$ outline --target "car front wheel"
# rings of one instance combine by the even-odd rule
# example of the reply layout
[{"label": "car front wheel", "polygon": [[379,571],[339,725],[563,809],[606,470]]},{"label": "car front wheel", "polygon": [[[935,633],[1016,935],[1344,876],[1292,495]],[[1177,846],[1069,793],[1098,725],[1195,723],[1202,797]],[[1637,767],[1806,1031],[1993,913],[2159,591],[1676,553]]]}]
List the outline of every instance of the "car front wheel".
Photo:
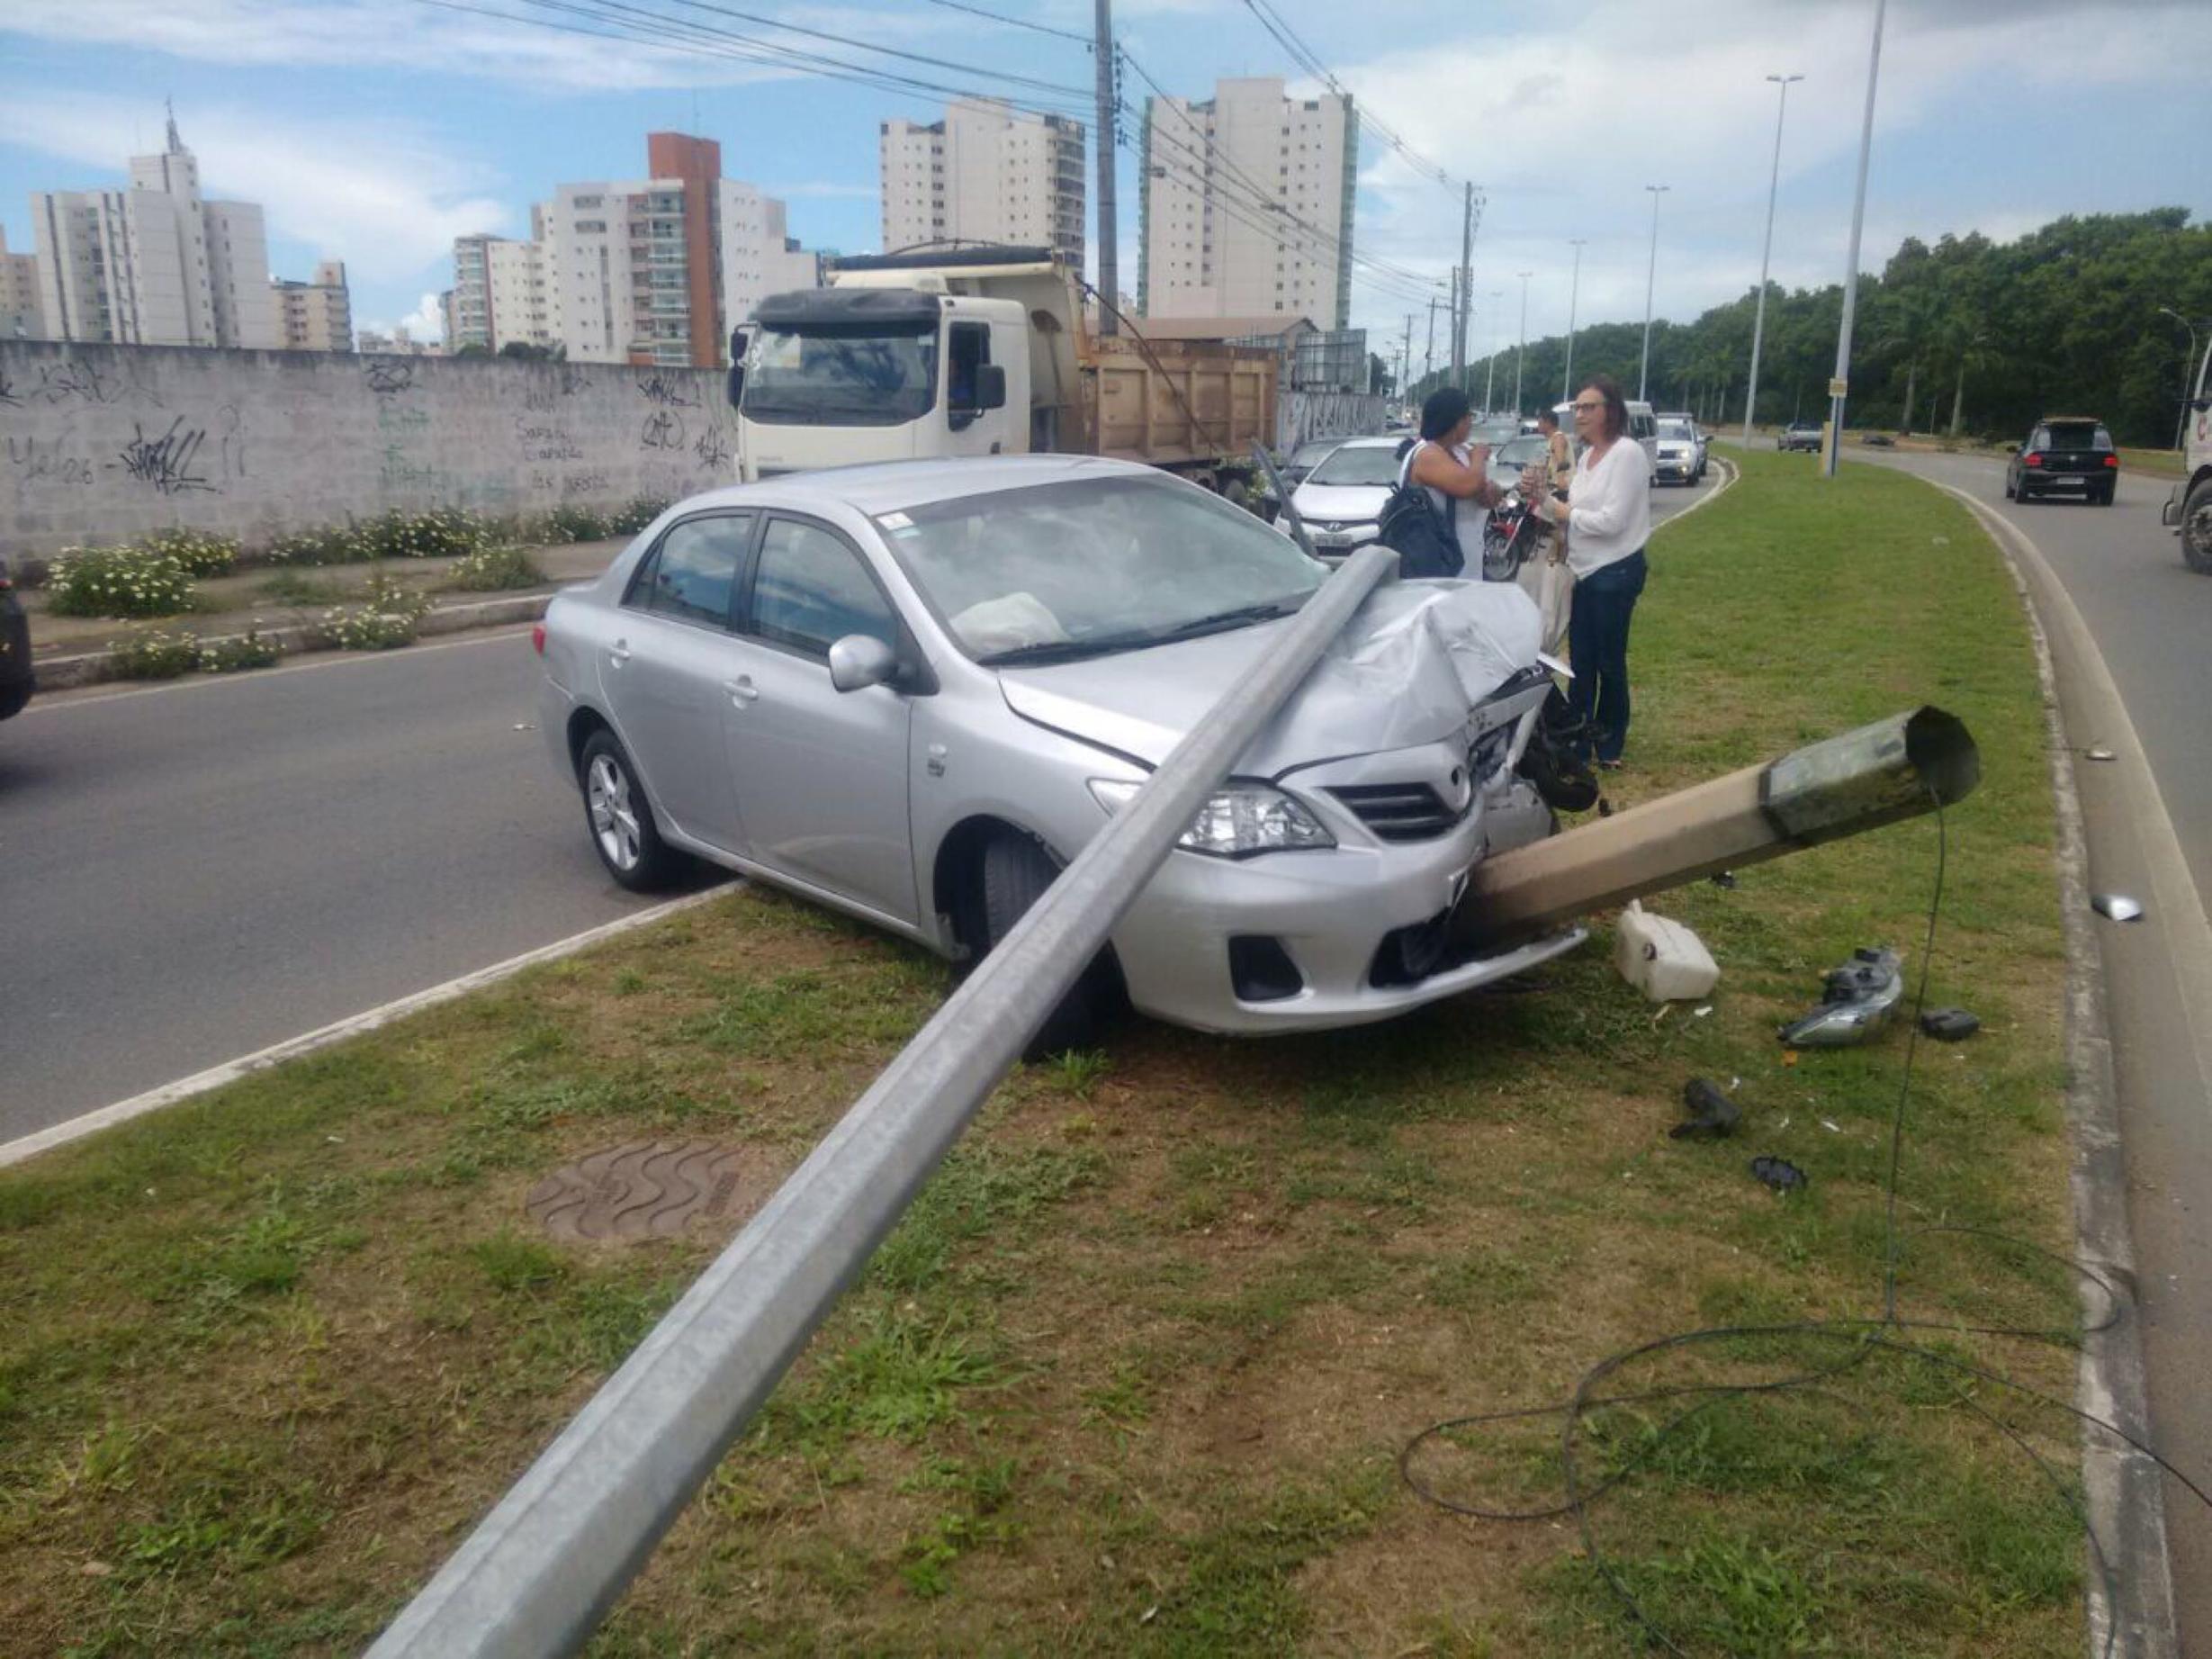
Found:
[{"label": "car front wheel", "polygon": [[625,749],[610,731],[601,729],[587,741],[580,756],[579,775],[592,844],[607,871],[618,885],[635,892],[653,891],[669,885],[680,869],[683,857],[661,840],[643,788]]},{"label": "car front wheel", "polygon": [[[1041,844],[1028,835],[1009,832],[997,835],[985,848],[981,862],[979,916],[986,951],[995,951],[1021,919],[1058,877],[1058,866]],[[1109,951],[1102,951],[1085,969],[1032,1037],[1023,1057],[1034,1062],[1061,1052],[1095,1046],[1123,1002],[1119,971]]]}]

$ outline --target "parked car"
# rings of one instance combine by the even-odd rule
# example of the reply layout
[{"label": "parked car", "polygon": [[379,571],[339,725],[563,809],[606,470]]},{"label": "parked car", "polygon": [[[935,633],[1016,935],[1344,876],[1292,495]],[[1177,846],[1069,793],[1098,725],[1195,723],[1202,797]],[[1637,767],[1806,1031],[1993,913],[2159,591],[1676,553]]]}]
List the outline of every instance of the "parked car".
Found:
[{"label": "parked car", "polygon": [[1863,446],[1875,447],[1894,447],[1895,440],[1892,436],[1884,432],[1875,430],[1869,430],[1862,433],[1860,440]]},{"label": "parked car", "polygon": [[1377,536],[1380,515],[1398,477],[1398,451],[1405,440],[1398,436],[1345,439],[1309,473],[1291,497],[1317,551],[1326,557],[1340,557]]},{"label": "parked car", "polygon": [[28,621],[13,587],[13,579],[4,560],[0,560],[0,719],[11,717],[24,708],[36,689]]},{"label": "parked car", "polygon": [[2005,497],[2025,502],[2053,493],[2079,494],[2091,502],[2109,506],[2113,501],[2119,473],[2119,458],[2109,431],[2101,422],[2091,417],[2046,416],[2037,423],[2007,464]]},{"label": "parked car", "polygon": [[1676,482],[1689,485],[1697,482],[1703,471],[1702,448],[1697,439],[1694,424],[1686,419],[1659,416],[1656,420],[1656,453],[1653,464],[1653,482]]},{"label": "parked car", "polygon": [[1521,422],[1511,417],[1490,417],[1477,419],[1470,428],[1470,441],[1474,444],[1495,446],[1506,443],[1521,434]]},{"label": "parked car", "polygon": [[1677,423],[1687,434],[1695,446],[1695,466],[1693,482],[1702,480],[1706,467],[1709,434],[1697,424],[1695,417],[1685,411],[1660,412],[1654,417],[1663,435],[1668,423]]},{"label": "parked car", "polygon": [[[556,595],[540,627],[539,723],[560,771],[580,788],[591,843],[611,879],[634,889],[665,879],[685,853],[762,878],[953,957],[987,952],[1222,694],[1264,656],[1328,573],[1286,536],[1198,486],[1142,465],[1085,457],[1028,456],[884,464],[789,475],[696,496],[664,513],[595,580]],[[1084,1041],[1122,991],[1141,1012],[1200,1030],[1254,1033],[1329,1027],[1381,1019],[1557,957],[1585,936],[1574,927],[1495,954],[1462,956],[1450,945],[1450,915],[1469,870],[1484,853],[1548,835],[1551,813],[1506,762],[1514,725],[1552,690],[1530,643],[1477,699],[1425,697],[1370,663],[1341,671],[1331,699],[1289,704],[1200,811],[1041,1035],[1035,1052]],[[1518,598],[1496,583],[1401,582],[1378,596],[1386,606],[1474,609]]]},{"label": "parked car", "polygon": [[1818,453],[1821,447],[1821,428],[1817,424],[1795,419],[1782,430],[1776,440],[1778,449],[1785,452],[1796,451]]},{"label": "parked car", "polygon": [[[1345,440],[1343,435],[1310,440],[1299,446],[1278,467],[1285,488],[1293,491],[1322,459]],[[1280,513],[1281,502],[1274,495],[1272,485],[1263,482],[1259,497],[1262,516],[1272,523]]]},{"label": "parked car", "polygon": [[1516,437],[1493,449],[1489,457],[1488,476],[1501,489],[1517,487],[1523,468],[1543,464],[1548,457],[1548,439],[1540,435]]}]

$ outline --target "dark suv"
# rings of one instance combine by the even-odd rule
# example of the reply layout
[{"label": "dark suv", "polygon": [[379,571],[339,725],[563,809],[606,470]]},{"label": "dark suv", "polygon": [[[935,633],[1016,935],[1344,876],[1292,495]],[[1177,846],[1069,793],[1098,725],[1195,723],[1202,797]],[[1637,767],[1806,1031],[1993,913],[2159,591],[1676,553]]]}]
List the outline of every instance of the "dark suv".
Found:
[{"label": "dark suv", "polygon": [[28,703],[34,688],[29,627],[4,561],[0,559],[0,720],[16,715]]},{"label": "dark suv", "polygon": [[2046,417],[2039,421],[2008,464],[2005,495],[2023,502],[2051,493],[2080,493],[2089,501],[2109,506],[2113,502],[2119,470],[2118,455],[2107,428],[2092,417]]}]

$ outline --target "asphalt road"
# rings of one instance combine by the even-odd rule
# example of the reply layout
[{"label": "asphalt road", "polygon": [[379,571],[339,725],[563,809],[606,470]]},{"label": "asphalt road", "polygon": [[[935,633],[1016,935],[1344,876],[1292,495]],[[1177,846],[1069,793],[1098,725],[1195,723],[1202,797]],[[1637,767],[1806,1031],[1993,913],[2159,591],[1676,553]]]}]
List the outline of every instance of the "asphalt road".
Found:
[{"label": "asphalt road", "polygon": [[[563,787],[531,728],[535,663],[524,632],[375,655],[313,660],[277,672],[124,691],[104,689],[41,699],[0,728],[0,894],[7,947],[0,951],[0,1143],[606,923],[646,904],[608,882],[588,846],[574,791]],[[1671,517],[1711,485],[1658,491],[1654,517]]]}]

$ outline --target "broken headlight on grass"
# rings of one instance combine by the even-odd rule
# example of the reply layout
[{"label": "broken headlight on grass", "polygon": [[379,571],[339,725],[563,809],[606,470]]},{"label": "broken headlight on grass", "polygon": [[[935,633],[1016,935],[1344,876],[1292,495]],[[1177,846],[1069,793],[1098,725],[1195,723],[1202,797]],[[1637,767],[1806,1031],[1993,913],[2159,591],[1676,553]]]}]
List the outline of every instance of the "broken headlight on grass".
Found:
[{"label": "broken headlight on grass", "polygon": [[[1182,849],[1236,860],[1275,851],[1331,848],[1336,844],[1334,835],[1294,798],[1266,783],[1230,782],[1203,801],[1176,844]],[[1114,814],[1133,798],[1142,785],[1129,780],[1095,779],[1089,780],[1090,792],[1106,812]]]}]

